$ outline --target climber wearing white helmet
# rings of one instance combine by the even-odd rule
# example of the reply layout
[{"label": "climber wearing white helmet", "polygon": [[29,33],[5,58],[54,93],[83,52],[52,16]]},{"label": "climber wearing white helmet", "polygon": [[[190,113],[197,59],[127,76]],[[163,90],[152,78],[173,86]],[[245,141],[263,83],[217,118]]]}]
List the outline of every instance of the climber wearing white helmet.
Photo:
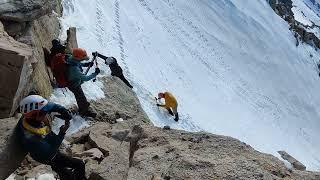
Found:
[{"label": "climber wearing white helmet", "polygon": [[[59,152],[58,150],[63,140],[70,123],[72,117],[68,110],[61,106],[57,104],[50,102],[44,98],[40,96],[36,95],[30,95],[23,99],[20,103],[20,110],[23,115],[18,124],[18,128],[20,132],[22,146],[25,151],[29,152],[31,157],[35,160],[41,163],[45,164],[50,165],[53,170],[57,172],[61,180],[77,179],[81,180],[85,179],[85,165],[83,161],[75,158],[69,157]],[[58,135],[54,134],[51,130],[48,115],[53,112],[56,112],[60,114],[55,117],[65,120],[65,125],[62,126]],[[68,172],[67,173],[68,169],[71,169],[72,173]]]}]

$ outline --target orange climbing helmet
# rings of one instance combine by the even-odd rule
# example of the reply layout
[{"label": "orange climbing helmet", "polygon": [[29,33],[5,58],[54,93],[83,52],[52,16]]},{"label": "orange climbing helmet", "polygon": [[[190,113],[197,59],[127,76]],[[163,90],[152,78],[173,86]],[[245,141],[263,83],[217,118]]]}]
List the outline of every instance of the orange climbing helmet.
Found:
[{"label": "orange climbing helmet", "polygon": [[88,60],[89,58],[87,55],[87,53],[85,49],[79,48],[73,48],[72,51],[73,58],[80,61],[84,60]]}]

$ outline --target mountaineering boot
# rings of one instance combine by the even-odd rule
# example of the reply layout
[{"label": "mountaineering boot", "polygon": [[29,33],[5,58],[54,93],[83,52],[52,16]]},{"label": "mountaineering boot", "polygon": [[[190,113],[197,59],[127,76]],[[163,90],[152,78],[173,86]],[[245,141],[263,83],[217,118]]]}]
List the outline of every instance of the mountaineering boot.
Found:
[{"label": "mountaineering boot", "polygon": [[87,111],[81,111],[78,113],[82,116],[95,118],[97,114],[95,111],[90,108],[88,108]]},{"label": "mountaineering boot", "polygon": [[179,116],[177,112],[174,119],[177,123],[179,119]]},{"label": "mountaineering boot", "polygon": [[167,109],[169,114],[172,116],[174,116],[174,115],[171,109],[169,108],[165,108]]}]

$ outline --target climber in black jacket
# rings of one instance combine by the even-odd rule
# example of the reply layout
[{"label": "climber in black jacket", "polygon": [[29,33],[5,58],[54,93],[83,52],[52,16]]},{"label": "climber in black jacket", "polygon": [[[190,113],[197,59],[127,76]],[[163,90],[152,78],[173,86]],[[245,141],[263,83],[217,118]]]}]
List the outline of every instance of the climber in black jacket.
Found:
[{"label": "climber in black jacket", "polygon": [[111,71],[111,75],[114,76],[115,76],[121,79],[128,87],[133,88],[133,87],[124,76],[123,74],[123,70],[122,69],[117,62],[116,58],[112,57],[107,57],[98,53],[99,52],[94,52],[91,54],[95,57],[99,57],[105,60],[105,63],[107,66],[108,64]]}]

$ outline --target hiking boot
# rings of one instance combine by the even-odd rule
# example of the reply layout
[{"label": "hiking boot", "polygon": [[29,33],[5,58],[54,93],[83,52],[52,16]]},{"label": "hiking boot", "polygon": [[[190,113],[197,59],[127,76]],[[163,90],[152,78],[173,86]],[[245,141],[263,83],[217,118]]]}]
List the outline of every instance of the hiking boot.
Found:
[{"label": "hiking boot", "polygon": [[98,114],[94,111],[90,109],[86,110],[88,111],[83,112],[79,112],[80,115],[82,116],[95,118],[97,115]]},{"label": "hiking boot", "polygon": [[178,112],[175,116],[174,120],[177,122],[178,122],[179,118]]},{"label": "hiking boot", "polygon": [[171,116],[175,116],[174,115],[171,109],[169,108],[167,108],[168,112]]}]

